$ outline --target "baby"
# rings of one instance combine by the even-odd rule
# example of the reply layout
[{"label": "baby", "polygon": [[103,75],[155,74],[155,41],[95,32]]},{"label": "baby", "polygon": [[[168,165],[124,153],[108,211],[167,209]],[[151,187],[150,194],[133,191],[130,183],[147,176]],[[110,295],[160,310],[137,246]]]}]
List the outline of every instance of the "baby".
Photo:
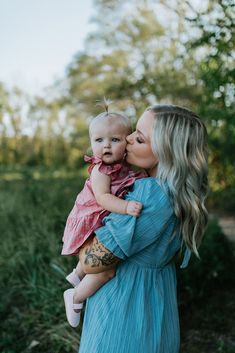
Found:
[{"label": "baby", "polygon": [[[103,218],[111,212],[136,216],[140,214],[142,207],[141,203],[134,201],[127,201],[122,198],[136,179],[146,177],[145,172],[133,172],[125,161],[126,136],[131,133],[131,125],[129,119],[125,116],[119,113],[106,111],[100,114],[91,121],[89,128],[89,132],[93,156],[89,157],[85,156],[85,161],[92,163],[88,169],[90,176],[86,181],[83,189],[78,195],[73,208],[68,217],[64,231],[62,255],[73,255],[78,254],[83,244],[89,237],[94,236],[94,232],[97,228],[101,227]],[[64,291],[64,297],[67,319],[72,327],[77,327],[80,320],[80,312],[83,306],[83,301],[94,293],[111,278],[115,275],[115,269],[96,274],[85,274],[82,270],[80,263],[78,262],[77,266],[66,278],[75,288]]]}]

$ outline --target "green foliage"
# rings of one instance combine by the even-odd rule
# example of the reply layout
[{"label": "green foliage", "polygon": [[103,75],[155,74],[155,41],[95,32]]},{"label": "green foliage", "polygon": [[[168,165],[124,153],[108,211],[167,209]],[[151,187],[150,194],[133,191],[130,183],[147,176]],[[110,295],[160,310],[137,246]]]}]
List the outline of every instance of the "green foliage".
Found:
[{"label": "green foliage", "polygon": [[198,353],[202,352],[213,353],[234,353],[234,336],[235,304],[234,300],[235,292],[235,280],[234,276],[235,260],[235,251],[234,244],[228,241],[222,233],[215,219],[210,221],[200,251],[201,261],[194,257],[190,261],[189,266],[185,269],[179,269],[180,261],[178,264],[178,297],[180,316],[182,342],[181,349],[181,353]]},{"label": "green foliage", "polygon": [[[34,180],[32,170],[27,173],[25,169],[24,178],[20,180],[0,181],[0,224],[1,244],[0,267],[1,294],[0,311],[1,318],[0,327],[1,332],[0,351],[6,353],[24,353],[32,351],[39,353],[60,353],[76,351],[78,347],[80,330],[74,330],[66,323],[62,293],[68,286],[65,280],[65,276],[74,266],[76,262],[75,258],[61,257],[61,239],[67,215],[74,202],[76,195],[82,187],[84,180],[83,176],[75,178],[56,178],[54,173],[44,179]],[[199,300],[203,301],[202,311],[195,310],[197,314],[192,320],[191,309],[189,319],[191,324],[199,322],[199,328],[203,320],[207,329],[212,324],[210,318],[213,317],[213,332],[221,332],[221,322],[229,335],[232,325],[225,314],[234,307],[234,296],[229,297],[230,289],[232,284],[234,263],[232,259],[232,248],[221,233],[217,223],[213,221],[209,226],[200,252],[201,260],[192,259],[188,268],[184,270],[179,270],[179,292],[180,308],[188,308],[182,315],[182,322],[187,321],[189,310],[194,303],[196,307]],[[211,352],[230,353],[222,338],[216,339],[210,335],[210,341],[216,343],[214,351],[204,349],[208,340],[200,330],[196,333],[205,340],[200,343],[191,337],[187,346],[187,338],[183,338],[182,351],[188,353]],[[220,286],[223,290],[226,306],[217,297],[216,292]],[[205,306],[206,298],[210,298],[210,303]],[[219,306],[220,310],[219,316],[215,313]],[[187,333],[188,321],[184,332]],[[199,351],[196,347],[202,347]]]},{"label": "green foliage", "polygon": [[95,12],[93,19],[96,27],[86,38],[85,49],[74,56],[68,64],[64,78],[54,84],[40,97],[28,97],[18,88],[7,90],[4,83],[0,83],[0,163],[5,165],[19,164],[29,166],[43,166],[55,168],[61,167],[76,168],[82,161],[82,157],[89,145],[87,120],[101,111],[95,104],[105,96],[116,102],[113,108],[124,111],[135,122],[146,107],[153,103],[173,103],[185,106],[197,112],[206,123],[209,134],[210,155],[209,156],[210,184],[212,192],[222,192],[233,188],[235,184],[234,166],[235,134],[235,71],[234,61],[235,39],[235,9],[233,0],[206,0],[198,10],[194,8],[194,3],[189,1],[184,2],[165,0],[158,2],[151,0],[130,1],[94,0]]},{"label": "green foliage", "polygon": [[229,288],[235,286],[235,281],[233,269],[235,268],[235,251],[234,247],[224,235],[218,225],[217,220],[211,220],[207,228],[204,239],[199,252],[200,254],[200,260],[193,256],[187,269],[181,270],[178,271],[179,285],[179,291],[182,302],[185,305],[195,300],[200,300],[206,297],[222,287]]},{"label": "green foliage", "polygon": [[226,188],[222,190],[220,189],[213,192],[210,196],[208,201],[208,205],[210,209],[215,210],[218,212],[223,213],[227,213],[233,215],[234,215],[235,205],[235,187],[234,185],[230,187],[226,187]]},{"label": "green foliage", "polygon": [[1,205],[0,214],[1,252],[0,263],[1,297],[0,307],[1,317],[1,335],[0,350],[5,353],[30,351],[30,345],[36,344],[34,351],[43,353],[48,352],[59,353],[70,352],[77,349],[79,338],[78,331],[73,331],[66,322],[63,304],[62,294],[67,285],[64,276],[75,264],[75,260],[60,257],[62,233],[67,214],[73,203],[77,192],[81,189],[84,179],[77,179],[36,181],[32,180],[13,182],[1,182],[0,205]]},{"label": "green foliage", "polygon": [[[0,217],[1,253],[0,261],[1,299],[0,305],[2,334],[0,348],[3,353],[26,352],[35,344],[34,351],[59,353],[70,352],[78,347],[78,334],[66,324],[62,299],[62,293],[65,288],[64,274],[74,265],[74,259],[60,258],[60,242],[66,216],[83,181],[84,177],[76,178],[78,166],[83,166],[82,157],[89,145],[87,123],[88,118],[101,112],[94,103],[105,96],[115,101],[115,109],[123,110],[135,121],[147,105],[158,102],[169,102],[186,106],[198,112],[206,122],[209,134],[210,150],[210,180],[212,192],[208,203],[211,208],[234,212],[234,193],[235,107],[234,103],[235,81],[234,54],[235,32],[234,19],[235,9],[233,0],[203,1],[204,11],[193,10],[192,3],[166,0],[158,2],[150,0],[129,1],[127,6],[125,0],[96,0],[95,31],[89,34],[86,41],[86,49],[76,55],[68,66],[64,79],[54,85],[40,97],[28,97],[18,88],[7,90],[4,83],[0,83],[0,163],[5,167],[0,169],[0,174],[6,181],[0,183]],[[180,308],[192,308],[194,304],[211,299],[221,287],[227,292],[234,283],[234,258],[233,247],[225,238],[216,222],[212,221],[209,225],[200,252],[201,260],[192,259],[188,268],[178,272]],[[208,307],[198,313],[197,330],[194,330],[184,351],[198,353],[196,336],[203,336],[198,329],[205,316],[204,335],[211,319],[216,322],[215,331],[227,318],[214,313],[216,307],[222,304],[214,299],[208,303]],[[201,350],[216,353],[232,353],[221,337],[216,340],[212,335],[215,344],[212,351],[202,346]],[[225,296],[221,300],[230,303],[227,308],[229,317],[229,305],[234,309],[233,301]],[[159,6],[170,15],[163,18]],[[66,170],[70,169],[70,179],[60,179],[66,176]],[[224,325],[229,331],[230,320]],[[15,178],[19,181],[10,181]]]},{"label": "green foliage", "polygon": [[233,1],[224,0],[220,1],[209,2],[206,11],[197,13],[191,21],[195,29],[200,28],[200,34],[196,39],[189,41],[188,46],[189,50],[194,52],[196,57],[203,49],[204,53],[199,63],[199,67],[198,78],[201,82],[202,88],[202,95],[198,105],[198,111],[207,121],[210,140],[210,144],[211,152],[210,161],[214,168],[212,174],[211,183],[214,190],[221,188],[230,187],[235,184],[234,173],[231,172],[235,162],[233,151],[235,150],[235,66],[234,62],[235,40],[235,7]]},{"label": "green foliage", "polygon": [[171,26],[161,23],[156,4],[149,6],[146,1],[140,1],[137,7],[134,3],[127,12],[119,10],[114,22],[112,15],[114,7],[124,5],[123,0],[118,4],[101,1],[97,3],[100,10],[95,19],[97,30],[88,37],[87,44],[97,47],[97,52],[89,50],[76,56],[68,68],[68,77],[69,97],[76,98],[78,103],[85,111],[97,113],[97,109],[92,106],[92,102],[105,96],[109,97],[115,101],[119,109],[125,110],[135,118],[151,103],[164,100],[186,105],[190,104],[199,93],[192,74],[198,71],[188,53],[186,57],[184,47],[178,45],[179,37],[184,30],[183,23],[171,32]]}]

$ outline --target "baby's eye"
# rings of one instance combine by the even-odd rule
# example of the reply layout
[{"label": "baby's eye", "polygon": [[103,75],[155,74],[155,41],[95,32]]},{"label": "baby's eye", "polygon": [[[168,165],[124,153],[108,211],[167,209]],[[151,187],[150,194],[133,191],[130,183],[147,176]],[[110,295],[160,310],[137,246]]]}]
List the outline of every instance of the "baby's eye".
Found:
[{"label": "baby's eye", "polygon": [[143,143],[143,142],[137,135],[136,140],[139,144]]},{"label": "baby's eye", "polygon": [[119,142],[121,140],[118,138],[112,138],[112,142]]},{"label": "baby's eye", "polygon": [[102,142],[102,138],[97,138],[96,137],[95,142]]}]

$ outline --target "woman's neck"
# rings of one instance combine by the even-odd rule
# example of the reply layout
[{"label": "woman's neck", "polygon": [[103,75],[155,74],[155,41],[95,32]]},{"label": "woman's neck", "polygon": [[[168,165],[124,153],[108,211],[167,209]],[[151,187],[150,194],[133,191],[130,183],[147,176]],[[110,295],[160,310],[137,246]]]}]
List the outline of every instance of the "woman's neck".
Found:
[{"label": "woman's neck", "polygon": [[156,177],[157,171],[157,165],[153,166],[152,168],[148,169],[146,169],[146,171],[149,177]]}]

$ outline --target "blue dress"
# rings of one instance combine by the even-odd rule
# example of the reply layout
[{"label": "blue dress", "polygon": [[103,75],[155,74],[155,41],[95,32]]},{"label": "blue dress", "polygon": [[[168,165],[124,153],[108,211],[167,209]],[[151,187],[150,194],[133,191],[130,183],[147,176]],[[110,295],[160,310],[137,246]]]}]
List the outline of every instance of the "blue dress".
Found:
[{"label": "blue dress", "polygon": [[[119,258],[123,260],[117,266],[116,276],[99,289],[96,293],[87,300],[79,353],[178,353],[180,345],[178,311],[176,293],[176,281],[175,266],[172,259],[181,247],[181,238],[179,233],[175,232],[177,221],[169,198],[165,191],[160,185],[158,179],[150,177],[149,178],[137,180],[132,190],[126,195],[125,200],[137,200],[143,204],[141,215],[137,217],[112,213],[104,219],[104,226],[96,230],[96,236],[103,245]],[[186,266],[190,256],[189,251],[185,256],[182,267]]]}]

